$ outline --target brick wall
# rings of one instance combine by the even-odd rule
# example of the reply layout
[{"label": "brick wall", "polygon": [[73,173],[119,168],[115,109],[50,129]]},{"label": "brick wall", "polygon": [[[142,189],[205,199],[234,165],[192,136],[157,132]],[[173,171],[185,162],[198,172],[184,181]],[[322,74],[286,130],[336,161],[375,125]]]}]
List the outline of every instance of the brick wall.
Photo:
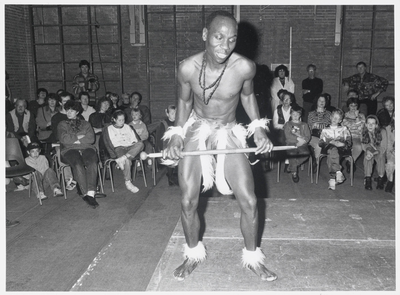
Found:
[{"label": "brick wall", "polygon": [[15,5],[5,5],[5,69],[10,77],[8,82],[12,93],[13,98],[23,98],[29,100],[36,97],[34,82],[32,62],[32,50],[30,40],[30,35],[29,16],[27,6]]},{"label": "brick wall", "polygon": [[[317,65],[317,76],[324,80],[324,91],[332,94],[332,106],[344,105],[339,100],[341,93],[341,46],[335,46],[335,29],[336,5],[294,5],[290,6],[258,5],[242,5],[240,9],[240,27],[244,29],[239,37],[238,50],[242,50],[257,63],[271,68],[271,64],[289,63],[291,57],[291,76],[296,86],[295,97],[301,105],[301,81],[307,77],[306,66],[311,63]],[[121,16],[123,75],[123,90],[118,83],[106,85],[108,91],[112,91],[117,93],[139,91],[143,97],[143,104],[149,105],[154,119],[163,118],[165,106],[176,101],[176,62],[203,49],[203,42],[201,38],[203,6],[176,6],[176,33],[174,30],[173,5],[148,6],[149,48],[142,46],[131,46],[130,41],[129,6],[121,5]],[[11,76],[10,85],[15,97],[29,94],[32,99],[35,87],[33,77],[32,56],[28,10],[27,6],[15,5],[5,5],[5,14],[6,68]],[[344,31],[347,51],[343,58],[343,77],[356,73],[354,63],[367,58],[371,39],[368,31],[372,22],[372,6],[345,6],[349,15],[347,26],[353,28],[365,28],[367,32]],[[393,6],[377,6],[376,27],[386,29],[375,38],[376,46],[389,47],[394,44],[394,14],[384,12],[394,10]],[[374,58],[373,72],[394,81],[394,50],[377,49]],[[80,59],[88,59],[89,51],[83,47],[71,46],[65,53],[65,83],[69,88],[73,75],[79,71],[77,64]],[[98,6],[96,10],[96,17],[101,22],[115,22],[116,6]],[[88,35],[86,27],[74,27],[64,30],[64,37],[68,40],[84,41]],[[107,40],[111,42],[117,39],[117,31],[111,27],[101,26],[97,31],[100,41]],[[102,60],[117,58],[119,48],[114,45],[100,45]],[[76,13],[76,8],[71,8],[63,13],[63,22],[78,23],[87,15]],[[41,13],[41,21],[49,23],[56,21],[57,15],[55,7],[34,12]],[[48,46],[42,55],[37,56],[39,60],[55,60],[59,52],[57,47]],[[35,38],[46,38],[47,43],[60,37],[51,29],[47,28],[39,32],[35,32]],[[61,74],[61,63],[50,70],[38,67],[38,71],[42,77]],[[117,75],[119,69],[111,65],[105,65],[103,69],[105,78]],[[98,76],[102,76],[101,70],[96,62],[99,58],[97,48],[93,48],[94,71]],[[216,9],[231,10],[233,6],[205,6],[206,15]],[[38,87],[47,87],[53,92],[63,85],[53,84],[43,85],[39,83]],[[394,93],[394,87],[390,86],[387,95]],[[356,49],[364,45],[367,49]],[[290,49],[290,28],[292,45]],[[91,12],[93,18],[94,10],[92,5]]]}]

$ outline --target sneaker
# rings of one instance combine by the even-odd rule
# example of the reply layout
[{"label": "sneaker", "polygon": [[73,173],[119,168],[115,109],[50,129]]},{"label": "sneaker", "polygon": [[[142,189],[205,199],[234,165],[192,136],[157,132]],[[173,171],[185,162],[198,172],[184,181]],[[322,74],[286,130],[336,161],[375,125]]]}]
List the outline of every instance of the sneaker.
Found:
[{"label": "sneaker", "polygon": [[344,182],[346,179],[341,171],[337,171],[336,174],[336,184],[340,184]]},{"label": "sneaker", "polygon": [[335,190],[336,180],[334,179],[330,179],[328,183],[329,183],[329,185],[328,189],[333,190]]},{"label": "sneaker", "polygon": [[364,180],[365,189],[368,190],[372,190],[372,181],[371,177],[365,177]]},{"label": "sneaker", "polygon": [[16,186],[18,187],[13,191],[22,191],[26,189],[27,189],[24,185],[20,184]]},{"label": "sneaker", "polygon": [[95,199],[94,197],[91,197],[87,195],[86,194],[83,198],[83,199],[88,205],[94,209],[99,206],[99,205]]},{"label": "sneaker", "polygon": [[64,196],[60,188],[55,188],[54,191],[54,197],[60,197]]},{"label": "sneaker", "polygon": [[292,178],[293,182],[298,183],[299,181],[299,177],[297,172],[293,172],[292,174]]},{"label": "sneaker", "polygon": [[132,181],[126,181],[125,184],[127,189],[133,193],[137,193],[139,190],[139,188],[135,186],[130,182]]},{"label": "sneaker", "polygon": [[76,186],[77,182],[71,178],[68,181],[67,179],[66,188],[66,189],[70,191],[74,189]]},{"label": "sneaker", "polygon": [[42,200],[47,199],[47,196],[43,193],[45,192],[39,192],[39,198]]}]

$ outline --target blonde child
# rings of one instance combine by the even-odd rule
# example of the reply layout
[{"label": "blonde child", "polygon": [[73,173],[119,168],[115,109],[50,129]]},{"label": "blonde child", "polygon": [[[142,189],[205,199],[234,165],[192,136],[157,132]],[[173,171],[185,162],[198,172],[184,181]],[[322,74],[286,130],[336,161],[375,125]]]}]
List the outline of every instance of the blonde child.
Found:
[{"label": "blonde child", "polygon": [[329,185],[328,189],[335,190],[336,184],[340,184],[344,182],[345,178],[342,172],[341,173],[342,167],[340,164],[340,158],[345,155],[351,155],[351,151],[352,143],[351,136],[350,132],[347,127],[339,125],[342,121],[344,116],[343,111],[339,109],[336,109],[331,112],[330,120],[331,118],[331,123],[327,128],[322,129],[319,142],[319,146],[321,147],[321,153],[327,154],[327,163],[330,176]]},{"label": "blonde child", "polygon": [[[144,150],[147,154],[152,153],[153,149],[153,148],[152,144],[148,141],[149,135],[149,131],[148,133],[147,125],[141,120],[142,118],[142,111],[137,108],[131,109],[131,113],[132,121],[128,124],[133,127],[139,136],[144,145]],[[148,158],[147,163],[148,165],[152,165],[152,159]]]}]

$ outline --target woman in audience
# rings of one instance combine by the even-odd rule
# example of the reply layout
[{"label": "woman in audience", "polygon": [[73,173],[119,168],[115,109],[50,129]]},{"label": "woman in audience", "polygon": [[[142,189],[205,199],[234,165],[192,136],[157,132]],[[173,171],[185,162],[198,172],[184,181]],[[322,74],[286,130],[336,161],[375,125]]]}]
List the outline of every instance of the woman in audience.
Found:
[{"label": "woman in audience", "polygon": [[287,67],[285,65],[281,64],[275,68],[274,74],[275,78],[273,79],[272,84],[270,89],[271,95],[271,109],[273,113],[276,110],[277,106],[281,104],[281,101],[278,95],[278,91],[282,89],[286,90],[292,93],[296,92],[295,91],[295,85],[293,81],[289,76],[289,71]]},{"label": "woman in audience", "polygon": [[376,115],[367,115],[366,122],[362,132],[362,147],[365,153],[363,162],[365,179],[364,178],[365,189],[372,190],[372,181],[371,179],[373,171],[373,165],[375,160],[378,174],[377,185],[377,189],[384,189],[384,182],[383,178],[385,173],[385,166],[387,146],[388,143],[386,129],[380,127],[379,121]]},{"label": "woman in audience", "polygon": [[111,158],[115,159],[117,164],[118,168],[122,170],[124,175],[125,183],[126,188],[133,193],[139,192],[139,188],[132,184],[131,179],[131,172],[132,160],[144,149],[144,145],[134,128],[125,123],[125,113],[121,110],[117,110],[112,115],[111,124],[103,129],[103,133],[102,135],[105,146]]},{"label": "woman in audience", "polygon": [[[291,105],[295,102],[295,98],[294,94],[284,89],[279,97],[283,104],[278,105],[273,115],[273,130],[272,140],[275,145],[286,145],[285,138],[284,127],[285,123],[291,119]],[[285,158],[285,165],[284,172],[290,173],[289,168],[289,160]]]},{"label": "woman in audience", "polygon": [[[345,113],[342,125],[347,127],[351,133],[352,141],[352,155],[354,164],[361,154],[362,153],[361,138],[362,131],[365,123],[365,115],[359,112],[359,103],[358,98],[352,97],[347,100],[346,106],[349,110]],[[350,173],[350,168],[351,166],[349,161],[346,161],[346,169],[347,173]]]},{"label": "woman in audience", "polygon": [[54,93],[50,93],[47,97],[47,105],[44,106],[38,109],[37,115],[36,118],[36,122],[38,129],[38,139],[41,141],[45,141],[48,139],[52,132],[51,125],[51,118],[59,111],[58,108],[58,99],[59,101],[58,95]]},{"label": "woman in audience", "polygon": [[382,102],[383,108],[379,110],[378,109],[377,116],[382,127],[385,127],[389,125],[394,115],[395,110],[394,97],[388,96],[387,96],[383,98]]},{"label": "woman in audience", "polygon": [[315,109],[309,113],[307,122],[311,131],[311,139],[309,144],[313,149],[313,170],[316,171],[317,165],[317,161],[321,152],[321,148],[319,145],[320,136],[321,132],[325,127],[331,123],[331,112],[326,109],[326,105],[329,98],[328,94],[324,93],[317,96],[314,101]]},{"label": "woman in audience", "polygon": [[65,111],[66,109],[68,119],[63,121],[58,124],[57,131],[61,146],[61,161],[70,165],[71,166],[74,177],[77,181],[81,191],[84,195],[83,199],[87,204],[93,208],[95,208],[99,205],[95,199],[95,197],[104,197],[104,194],[96,193],[98,156],[95,148],[93,144],[95,141],[95,135],[92,127],[90,123],[78,117],[78,115],[82,110],[81,102],[69,100],[64,106]]},{"label": "woman in audience", "polygon": [[47,101],[48,91],[44,88],[39,88],[37,91],[37,99],[35,100],[30,101],[28,107],[29,111],[34,115],[35,119],[37,116],[38,109],[45,106]]}]

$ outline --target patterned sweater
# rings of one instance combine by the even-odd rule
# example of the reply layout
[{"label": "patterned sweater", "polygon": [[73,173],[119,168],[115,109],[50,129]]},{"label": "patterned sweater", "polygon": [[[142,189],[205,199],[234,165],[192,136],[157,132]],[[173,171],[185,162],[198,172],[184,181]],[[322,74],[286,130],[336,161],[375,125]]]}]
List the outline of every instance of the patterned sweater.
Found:
[{"label": "patterned sweater", "polygon": [[345,144],[344,146],[339,148],[341,150],[347,151],[351,149],[352,145],[351,135],[350,132],[347,127],[343,126],[327,126],[329,127],[323,129],[321,133],[319,144],[319,145],[322,149],[322,152],[325,153],[327,149],[329,149],[330,142],[334,140],[339,141]]}]

